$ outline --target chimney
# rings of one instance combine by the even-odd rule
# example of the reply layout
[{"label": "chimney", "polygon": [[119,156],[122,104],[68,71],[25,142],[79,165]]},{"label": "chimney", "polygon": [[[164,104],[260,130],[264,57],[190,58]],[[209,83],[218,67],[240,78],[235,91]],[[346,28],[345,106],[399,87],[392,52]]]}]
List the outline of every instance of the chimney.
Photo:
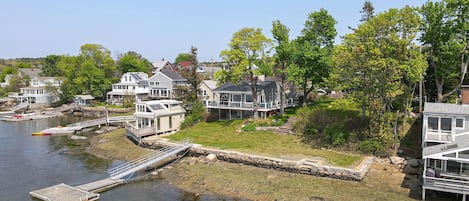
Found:
[{"label": "chimney", "polygon": [[462,104],[469,104],[469,85],[462,85],[461,88],[461,93],[462,101],[461,99]]},{"label": "chimney", "polygon": [[162,58],[162,61],[164,61],[164,58]]}]

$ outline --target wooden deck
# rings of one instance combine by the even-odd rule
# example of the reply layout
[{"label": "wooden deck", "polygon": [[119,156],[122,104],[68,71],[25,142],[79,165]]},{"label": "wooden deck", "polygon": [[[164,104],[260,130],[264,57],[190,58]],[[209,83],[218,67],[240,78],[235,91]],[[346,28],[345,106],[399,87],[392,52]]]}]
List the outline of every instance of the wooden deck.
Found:
[{"label": "wooden deck", "polygon": [[95,193],[102,192],[116,186],[124,183],[124,180],[122,179],[116,179],[108,178],[106,179],[105,179],[89,183],[77,186],[75,187],[82,190]]}]

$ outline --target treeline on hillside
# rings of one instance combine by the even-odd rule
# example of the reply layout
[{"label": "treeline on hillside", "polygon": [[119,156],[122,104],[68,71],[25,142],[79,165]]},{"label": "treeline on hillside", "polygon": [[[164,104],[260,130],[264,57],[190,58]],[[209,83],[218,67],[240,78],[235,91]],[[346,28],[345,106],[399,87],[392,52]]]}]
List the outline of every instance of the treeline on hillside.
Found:
[{"label": "treeline on hillside", "polygon": [[[256,85],[261,75],[275,76],[281,83],[282,96],[288,85],[295,85],[302,94],[302,105],[306,108],[311,92],[316,88],[347,91],[350,97],[360,105],[363,128],[360,132],[361,149],[380,154],[382,149],[387,149],[395,140],[401,128],[407,127],[408,118],[413,110],[413,105],[419,84],[423,83],[425,100],[448,101],[458,96],[457,92],[465,81],[469,59],[469,11],[468,0],[445,0],[436,2],[430,1],[419,7],[392,8],[380,13],[375,13],[371,1],[365,2],[361,11],[362,17],[357,27],[350,27],[352,33],[344,35],[340,44],[333,44],[336,36],[335,20],[324,8],[308,14],[300,35],[294,39],[289,39],[289,28],[278,20],[273,21],[272,28],[273,41],[264,36],[260,28],[243,28],[234,33],[228,48],[219,54],[231,68],[218,72],[216,78],[219,83],[234,82],[243,79],[250,80],[252,94],[257,92]],[[347,141],[347,136],[339,131],[319,129],[312,127],[301,131],[306,134],[327,132],[331,143],[338,145]],[[315,124],[314,119],[323,119],[324,114],[317,111],[304,111],[301,115],[305,116],[303,125]],[[259,107],[254,100],[254,112]]]}]

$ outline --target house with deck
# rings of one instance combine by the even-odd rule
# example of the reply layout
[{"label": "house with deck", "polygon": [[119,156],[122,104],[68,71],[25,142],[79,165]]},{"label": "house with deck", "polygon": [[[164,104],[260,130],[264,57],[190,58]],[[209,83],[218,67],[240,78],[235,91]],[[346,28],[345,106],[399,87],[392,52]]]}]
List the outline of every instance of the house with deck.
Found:
[{"label": "house with deck", "polygon": [[463,104],[433,103],[425,103],[423,114],[422,137],[422,156],[424,163],[423,181],[422,188],[422,199],[425,200],[426,192],[428,190],[438,191],[461,194],[464,201],[466,196],[469,192],[469,106],[467,103],[469,96],[464,100],[465,95],[469,95],[463,89]]},{"label": "house with deck", "polygon": [[60,90],[59,88],[64,78],[54,77],[42,77],[38,76],[34,77],[30,80],[30,85],[27,87],[20,88],[20,92],[9,95],[9,97],[15,98],[18,102],[23,103],[27,103],[50,104],[59,101],[59,96]]},{"label": "house with deck", "polygon": [[107,103],[115,105],[121,105],[126,101],[130,102],[134,102],[135,100],[139,100],[146,99],[149,91],[148,86],[148,75],[143,72],[127,72],[122,75],[119,83],[112,84],[112,91],[107,93]]},{"label": "house with deck", "polygon": [[91,106],[92,104],[92,102],[95,98],[93,96],[89,95],[75,95],[73,101],[76,105],[81,106]]},{"label": "house with deck", "polygon": [[134,116],[135,120],[135,123],[128,123],[126,126],[126,135],[137,142],[142,142],[142,139],[146,137],[156,135],[174,132],[178,130],[181,124],[185,117],[185,109],[181,106],[182,102],[174,100],[154,100],[152,101],[148,101],[140,102],[136,103]]},{"label": "house with deck", "polygon": [[178,90],[182,87],[187,87],[187,80],[181,76],[178,72],[174,71],[167,70],[163,70],[159,71],[155,74],[149,78],[149,98],[154,100],[163,99],[177,99],[176,95]]},{"label": "house with deck", "polygon": [[[226,83],[219,87],[213,90],[213,99],[205,101],[205,105],[209,112],[217,114],[220,119],[229,119],[250,117],[254,115],[254,110],[253,95],[251,91],[250,83],[247,81],[242,81],[236,84],[230,83]],[[257,100],[259,117],[265,118],[273,114],[280,109],[280,87],[278,83],[274,81],[258,81],[257,86]],[[288,107],[293,106],[293,99],[287,99],[284,107]]]}]

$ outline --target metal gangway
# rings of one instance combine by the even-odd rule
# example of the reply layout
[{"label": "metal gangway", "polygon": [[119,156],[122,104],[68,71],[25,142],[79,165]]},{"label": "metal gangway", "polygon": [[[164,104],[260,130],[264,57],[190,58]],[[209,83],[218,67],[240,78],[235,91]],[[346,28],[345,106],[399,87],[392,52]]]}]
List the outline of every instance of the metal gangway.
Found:
[{"label": "metal gangway", "polygon": [[190,148],[193,145],[189,139],[185,139],[179,145],[165,147],[160,150],[156,151],[134,160],[110,169],[107,171],[112,179],[120,179],[126,176],[143,169],[172,156],[177,156],[177,154]]}]

